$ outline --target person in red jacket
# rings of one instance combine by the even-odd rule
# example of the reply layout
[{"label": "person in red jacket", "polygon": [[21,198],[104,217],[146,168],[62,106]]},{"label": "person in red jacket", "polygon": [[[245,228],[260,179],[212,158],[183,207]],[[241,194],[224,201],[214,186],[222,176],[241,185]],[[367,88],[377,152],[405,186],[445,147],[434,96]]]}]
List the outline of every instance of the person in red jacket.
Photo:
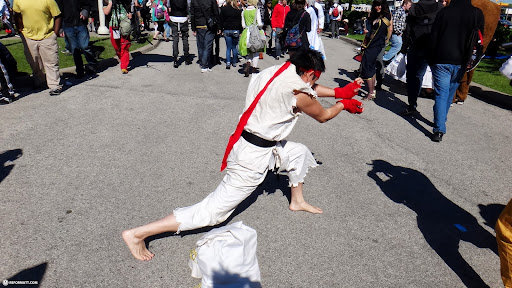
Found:
[{"label": "person in red jacket", "polygon": [[274,37],[275,41],[275,57],[278,61],[283,55],[281,49],[281,38],[282,40],[281,34],[283,30],[286,15],[290,11],[290,7],[287,4],[287,0],[280,0],[278,4],[274,8],[272,15],[271,22],[272,29],[276,36]]}]

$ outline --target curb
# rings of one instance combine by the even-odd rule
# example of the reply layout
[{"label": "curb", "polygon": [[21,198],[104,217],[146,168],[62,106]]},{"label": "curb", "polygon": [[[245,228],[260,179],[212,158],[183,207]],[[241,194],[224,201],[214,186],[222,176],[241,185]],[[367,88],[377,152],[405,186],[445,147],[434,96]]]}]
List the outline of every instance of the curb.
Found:
[{"label": "curb", "polygon": [[[505,109],[512,110],[512,96],[485,86],[472,81],[469,88],[469,95],[477,99],[487,103],[492,104],[501,108]],[[361,42],[344,36],[340,36],[339,40],[340,39],[348,43],[356,46],[360,46]]]}]

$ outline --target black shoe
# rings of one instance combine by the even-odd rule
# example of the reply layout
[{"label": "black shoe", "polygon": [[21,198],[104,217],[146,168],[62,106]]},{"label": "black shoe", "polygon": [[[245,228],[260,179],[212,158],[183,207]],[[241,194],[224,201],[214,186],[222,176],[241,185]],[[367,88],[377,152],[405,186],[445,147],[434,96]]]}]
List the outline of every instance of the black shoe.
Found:
[{"label": "black shoe", "polygon": [[277,55],[276,60],[280,60],[280,56],[278,56]]},{"label": "black shoe", "polygon": [[185,62],[186,65],[191,65],[192,64],[192,60],[188,59],[188,57],[186,57],[187,60]]},{"label": "black shoe", "polygon": [[413,114],[418,113],[418,112],[415,107],[408,106],[401,114],[403,116],[408,116]]},{"label": "black shoe", "polygon": [[7,104],[8,104],[12,103],[12,99],[10,97],[6,97],[2,96],[1,98],[0,96],[0,103]]},{"label": "black shoe", "polygon": [[173,64],[174,68],[178,68],[179,67],[178,62],[179,61],[174,61],[174,66]]},{"label": "black shoe", "polygon": [[228,71],[231,67],[231,66],[228,62],[226,65],[226,69],[228,69]]},{"label": "black shoe", "polygon": [[62,88],[60,87],[49,91],[49,95],[52,96],[57,96],[61,94],[62,90]]},{"label": "black shoe", "polygon": [[434,142],[441,142],[442,140],[442,136],[443,138],[444,133],[440,132],[434,132],[432,136],[431,135],[431,140]]}]

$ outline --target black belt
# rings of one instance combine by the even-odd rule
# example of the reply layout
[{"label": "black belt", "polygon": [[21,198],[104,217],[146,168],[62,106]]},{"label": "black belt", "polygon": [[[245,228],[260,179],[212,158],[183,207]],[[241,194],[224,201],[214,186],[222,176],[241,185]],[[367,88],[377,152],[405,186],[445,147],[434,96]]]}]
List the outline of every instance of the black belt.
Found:
[{"label": "black belt", "polygon": [[262,138],[244,130],[243,131],[241,135],[245,140],[254,145],[260,147],[267,148],[272,147],[276,145],[277,141],[270,141]]}]

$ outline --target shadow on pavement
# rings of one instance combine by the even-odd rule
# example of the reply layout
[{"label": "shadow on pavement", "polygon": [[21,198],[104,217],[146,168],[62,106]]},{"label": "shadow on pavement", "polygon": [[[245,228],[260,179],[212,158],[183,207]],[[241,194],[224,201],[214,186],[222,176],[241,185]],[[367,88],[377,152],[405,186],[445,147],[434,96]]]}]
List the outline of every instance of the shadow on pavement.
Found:
[{"label": "shadow on pavement", "polygon": [[[12,276],[7,278],[6,280],[11,281],[20,281],[24,282],[29,281],[36,281],[38,284],[16,284],[11,286],[16,287],[29,287],[33,288],[36,287],[40,287],[43,277],[47,269],[48,264],[49,263],[45,262],[38,265],[24,270]],[[6,286],[8,285],[3,285]]]},{"label": "shadow on pavement", "polygon": [[502,93],[494,91],[486,91],[479,87],[474,86],[470,86],[469,90],[469,94],[474,97],[486,103],[494,105],[507,110],[512,110],[512,96]]},{"label": "shadow on pavement", "polygon": [[260,282],[253,282],[248,278],[240,275],[227,272],[219,272],[215,271],[213,274],[213,284],[214,282],[213,288],[229,287],[233,287],[256,288],[260,288],[262,287]]},{"label": "shadow on pavement", "polygon": [[11,150],[5,151],[0,154],[0,183],[8,176],[16,164],[11,163],[23,155],[23,153],[21,149],[15,149]]},{"label": "shadow on pavement", "polygon": [[149,63],[161,62],[162,63],[172,63],[175,59],[171,56],[155,54],[143,54],[139,52],[136,52],[131,54],[133,58],[130,62],[130,66],[132,70],[138,67],[144,66],[153,68],[154,69],[158,70],[158,69],[150,66]]},{"label": "shadow on pavement", "polygon": [[458,276],[467,287],[489,287],[462,256],[459,251],[459,241],[466,241],[480,248],[486,248],[498,254],[495,237],[485,229],[480,226],[476,218],[444,196],[423,173],[406,167],[395,166],[383,160],[373,160],[371,164],[373,168],[368,174],[382,190],[386,196],[396,203],[405,205],[417,214],[417,225],[429,245]]},{"label": "shadow on pavement", "polygon": [[485,221],[486,225],[494,230],[498,219],[501,213],[504,209],[506,205],[500,204],[490,204],[486,205],[480,204],[478,206],[480,210],[480,214]]}]

